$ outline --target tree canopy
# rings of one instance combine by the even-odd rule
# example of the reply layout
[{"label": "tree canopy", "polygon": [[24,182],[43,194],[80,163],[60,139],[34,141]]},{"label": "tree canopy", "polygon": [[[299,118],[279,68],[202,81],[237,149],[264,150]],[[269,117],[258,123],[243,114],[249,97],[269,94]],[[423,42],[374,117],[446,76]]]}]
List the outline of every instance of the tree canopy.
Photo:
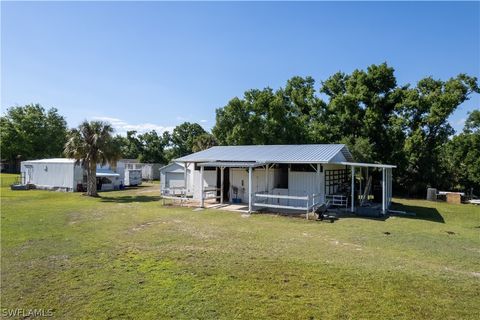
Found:
[{"label": "tree canopy", "polygon": [[64,117],[59,114],[57,108],[52,108],[45,110],[40,104],[30,104],[23,106],[18,106],[7,109],[5,115],[0,118],[0,122],[1,154],[3,159],[14,161],[17,159],[33,159],[53,157],[61,157],[66,138],[67,125]]},{"label": "tree canopy", "polygon": [[453,137],[447,144],[443,154],[447,166],[451,171],[449,177],[454,186],[458,188],[464,187],[467,189],[472,188],[476,190],[480,190],[480,110],[475,110],[469,114],[469,116],[465,123],[464,131],[458,135]]}]

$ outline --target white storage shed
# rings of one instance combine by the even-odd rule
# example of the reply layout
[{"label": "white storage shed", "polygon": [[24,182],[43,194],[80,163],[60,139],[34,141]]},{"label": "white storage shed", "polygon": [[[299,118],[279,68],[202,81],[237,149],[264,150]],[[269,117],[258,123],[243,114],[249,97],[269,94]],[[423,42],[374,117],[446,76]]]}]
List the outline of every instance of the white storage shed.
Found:
[{"label": "white storage shed", "polygon": [[45,159],[25,161],[21,161],[21,180],[22,184],[34,184],[39,189],[48,189],[66,191],[76,191],[77,184],[83,183],[83,179],[84,171],[82,167],[75,164],[75,159],[57,158],[53,158],[51,159]]},{"label": "white storage shed", "polygon": [[[49,159],[30,160],[21,162],[21,184],[33,184],[38,189],[55,190],[71,192],[76,191],[80,191],[81,187],[86,185],[86,173],[83,167],[77,164],[75,159],[61,158],[53,158]],[[115,172],[108,167],[102,167],[98,164],[96,173],[97,181],[97,185],[101,191],[113,190],[118,188],[123,183],[121,174]]]},{"label": "white storage shed", "polygon": [[160,183],[163,196],[164,195],[171,195],[181,193],[192,196],[193,175],[191,173],[194,164],[187,165],[187,171],[185,171],[185,165],[182,163],[176,163],[174,162],[159,169],[160,175]]}]

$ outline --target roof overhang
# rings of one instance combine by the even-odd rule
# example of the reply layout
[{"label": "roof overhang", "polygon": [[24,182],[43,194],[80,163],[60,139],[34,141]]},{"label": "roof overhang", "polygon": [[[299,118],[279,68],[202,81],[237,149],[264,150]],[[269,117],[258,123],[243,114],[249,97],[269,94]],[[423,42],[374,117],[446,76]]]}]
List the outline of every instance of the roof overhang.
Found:
[{"label": "roof overhang", "polygon": [[266,165],[266,163],[254,162],[204,162],[202,163],[198,163],[197,165],[201,167],[220,167],[239,168],[252,168],[264,166]]},{"label": "roof overhang", "polygon": [[338,164],[350,166],[355,167],[364,167],[383,168],[396,168],[396,166],[395,165],[381,164],[364,163],[350,162],[339,162]]},{"label": "roof overhang", "polygon": [[97,172],[96,175],[96,177],[120,177],[120,174],[116,173],[104,172]]}]

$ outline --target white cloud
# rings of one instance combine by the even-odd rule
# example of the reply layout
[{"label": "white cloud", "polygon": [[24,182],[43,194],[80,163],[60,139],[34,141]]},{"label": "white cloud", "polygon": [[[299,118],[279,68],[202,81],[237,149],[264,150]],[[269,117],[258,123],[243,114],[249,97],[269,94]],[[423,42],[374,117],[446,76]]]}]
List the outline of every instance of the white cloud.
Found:
[{"label": "white cloud", "polygon": [[139,133],[143,133],[148,132],[154,130],[160,134],[166,131],[173,131],[174,126],[160,126],[155,124],[149,123],[132,124],[125,121],[121,119],[110,117],[100,116],[96,116],[92,119],[99,120],[109,122],[115,129],[117,134],[125,135],[127,131],[135,130]]},{"label": "white cloud", "polygon": [[455,122],[455,125],[463,127],[466,121],[466,118],[462,118],[458,120]]},{"label": "white cloud", "polygon": [[209,121],[207,120],[204,119],[200,120],[200,123],[206,123]]}]

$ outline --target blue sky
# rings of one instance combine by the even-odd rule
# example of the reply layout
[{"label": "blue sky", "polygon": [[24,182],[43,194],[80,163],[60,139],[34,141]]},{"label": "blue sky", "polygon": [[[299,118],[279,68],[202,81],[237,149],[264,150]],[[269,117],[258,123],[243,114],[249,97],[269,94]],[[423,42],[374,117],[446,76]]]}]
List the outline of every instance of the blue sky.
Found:
[{"label": "blue sky", "polygon": [[[249,88],[280,87],[293,75],[313,76],[318,84],[336,71],[348,72],[386,61],[394,67],[399,84],[414,83],[426,75],[445,80],[462,72],[479,77],[480,71],[480,6],[479,2],[459,3],[377,3],[163,3],[155,2],[133,3],[128,2],[14,3],[1,1],[1,103],[2,111],[11,106],[37,102],[46,107],[54,106],[66,117],[70,126],[77,126],[82,119],[109,119],[121,133],[127,130],[169,129],[184,121],[198,122],[208,129],[215,123],[215,108],[223,107],[233,96],[241,96]],[[478,95],[461,106],[450,120],[456,129],[461,129],[467,112],[480,107],[480,99]]]}]

